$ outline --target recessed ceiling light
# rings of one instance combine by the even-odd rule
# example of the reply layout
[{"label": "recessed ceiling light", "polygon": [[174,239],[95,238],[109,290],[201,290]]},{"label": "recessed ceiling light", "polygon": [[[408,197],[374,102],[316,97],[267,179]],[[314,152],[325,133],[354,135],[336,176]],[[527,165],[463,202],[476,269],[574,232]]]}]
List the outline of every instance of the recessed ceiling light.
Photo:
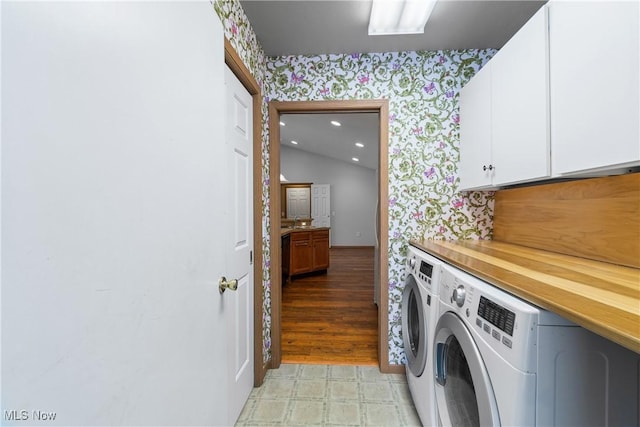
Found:
[{"label": "recessed ceiling light", "polygon": [[354,157],[351,159],[355,162],[359,162],[359,158]]},{"label": "recessed ceiling light", "polygon": [[356,146],[360,148],[363,148],[364,146],[364,144],[360,142],[356,142],[355,145]]},{"label": "recessed ceiling light", "polygon": [[291,144],[296,145],[298,145],[298,142],[294,140],[291,140]]},{"label": "recessed ceiling light", "polygon": [[281,121],[279,122],[280,126],[284,126],[287,125],[283,122]]},{"label": "recessed ceiling light", "polygon": [[337,127],[341,126],[341,123],[337,121],[331,121],[331,124],[335,126],[339,126]]}]

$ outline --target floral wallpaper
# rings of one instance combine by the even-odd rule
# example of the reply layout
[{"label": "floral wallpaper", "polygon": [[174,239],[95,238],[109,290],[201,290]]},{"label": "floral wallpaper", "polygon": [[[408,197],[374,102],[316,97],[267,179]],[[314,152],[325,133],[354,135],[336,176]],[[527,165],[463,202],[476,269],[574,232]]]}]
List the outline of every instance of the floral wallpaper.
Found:
[{"label": "floral wallpaper", "polygon": [[[256,36],[238,0],[214,0],[213,6],[223,25],[226,37],[234,48],[265,94],[265,83],[266,60],[264,52],[257,40]],[[260,131],[262,136],[262,171],[263,193],[262,200],[263,272],[262,284],[263,288],[263,328],[262,332],[263,342],[263,364],[271,359],[271,303],[270,254],[270,228],[269,217],[270,213],[269,170],[268,111],[268,100],[263,98],[262,110],[263,122],[263,127]]]},{"label": "floral wallpaper", "polygon": [[265,71],[265,54],[257,39],[255,34],[238,0],[214,0],[213,6],[223,25],[226,37],[244,62],[245,66],[249,69],[260,86],[263,87]]},{"label": "floral wallpaper", "polygon": [[297,56],[266,58],[266,84],[269,98],[280,101],[301,100],[334,100],[380,98],[389,98],[389,220],[389,356],[389,364],[400,364],[405,362],[401,332],[401,304],[407,247],[409,239],[479,239],[490,238],[492,227],[493,194],[480,192],[462,193],[458,192],[459,130],[459,114],[458,101],[460,88],[495,54],[493,50],[466,50],[458,51],[408,52],[337,55]]},{"label": "floral wallpaper", "polygon": [[459,179],[457,171],[459,156],[459,115],[458,102],[460,88],[495,54],[494,50],[375,53],[368,54],[266,57],[237,0],[216,0],[214,6],[223,23],[227,36],[263,88],[264,103],[263,108],[262,153],[264,194],[263,199],[264,271],[264,300],[263,339],[265,362],[270,358],[270,341],[271,319],[270,314],[269,191],[267,107],[269,101],[332,100],[383,98],[389,99],[389,240],[389,326],[389,364],[401,364],[405,362],[401,332],[400,304],[405,277],[404,268],[408,241],[415,238],[452,239],[483,239],[491,237],[493,205],[493,194],[486,192],[462,193],[458,191]]}]

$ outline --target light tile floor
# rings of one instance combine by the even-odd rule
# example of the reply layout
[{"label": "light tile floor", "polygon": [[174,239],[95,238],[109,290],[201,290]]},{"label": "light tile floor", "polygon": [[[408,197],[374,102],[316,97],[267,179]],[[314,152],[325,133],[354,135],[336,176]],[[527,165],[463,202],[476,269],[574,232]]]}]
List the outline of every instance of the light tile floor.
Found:
[{"label": "light tile floor", "polygon": [[381,374],[376,366],[350,366],[282,364],[278,370],[269,370],[261,387],[253,389],[236,425],[244,427],[249,426],[421,426],[420,422],[412,401],[405,376],[397,374]]}]

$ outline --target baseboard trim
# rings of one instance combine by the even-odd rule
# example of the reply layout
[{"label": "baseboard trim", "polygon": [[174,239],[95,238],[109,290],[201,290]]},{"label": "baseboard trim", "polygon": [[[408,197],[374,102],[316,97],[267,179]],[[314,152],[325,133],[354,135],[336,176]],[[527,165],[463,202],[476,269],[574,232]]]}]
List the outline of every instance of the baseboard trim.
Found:
[{"label": "baseboard trim", "polygon": [[387,374],[400,374],[404,375],[406,374],[405,365],[388,365],[382,369],[381,368],[381,372]]},{"label": "baseboard trim", "polygon": [[[380,372],[384,374],[400,374],[405,375],[406,373],[405,365],[401,365],[393,364],[395,365],[385,364],[380,364]],[[254,385],[254,387],[258,387],[262,385],[264,381],[264,376],[266,376],[266,371],[271,369],[275,369],[272,364],[270,359],[268,362],[264,364],[263,369],[264,374],[265,374],[259,383],[257,381]],[[303,362],[287,362],[290,363],[299,363],[304,364]],[[333,363],[328,362],[326,364],[330,365]],[[377,366],[377,363],[371,366]]]},{"label": "baseboard trim", "polygon": [[332,245],[331,248],[334,249],[372,249],[376,247],[374,246],[344,246]]}]

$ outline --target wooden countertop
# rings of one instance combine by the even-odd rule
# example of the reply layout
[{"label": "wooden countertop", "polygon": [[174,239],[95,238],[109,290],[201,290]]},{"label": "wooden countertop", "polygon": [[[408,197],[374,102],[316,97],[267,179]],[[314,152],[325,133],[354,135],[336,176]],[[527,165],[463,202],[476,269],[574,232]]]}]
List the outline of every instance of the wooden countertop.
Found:
[{"label": "wooden countertop", "polygon": [[329,227],[324,227],[304,226],[306,227],[292,228],[281,228],[281,237],[283,237],[292,233],[299,232],[306,232],[320,230],[328,230],[331,228]]},{"label": "wooden countertop", "polygon": [[443,241],[423,240],[410,242],[427,252],[527,301],[560,315],[583,327],[640,354],[640,269],[632,268],[495,241]]}]

